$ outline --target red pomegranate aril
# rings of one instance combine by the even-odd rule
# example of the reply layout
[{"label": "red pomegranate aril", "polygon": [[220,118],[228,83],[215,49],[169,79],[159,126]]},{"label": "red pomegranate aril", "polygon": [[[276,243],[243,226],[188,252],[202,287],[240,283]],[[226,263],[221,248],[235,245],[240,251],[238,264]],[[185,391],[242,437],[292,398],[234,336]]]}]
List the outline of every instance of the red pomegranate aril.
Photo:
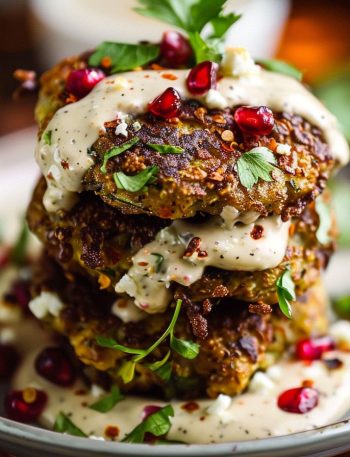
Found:
[{"label": "red pomegranate aril", "polygon": [[97,68],[89,68],[85,69],[73,70],[69,75],[66,82],[66,90],[71,94],[79,98],[86,96],[95,86],[100,81],[105,78],[105,73],[101,70]]},{"label": "red pomegranate aril", "polygon": [[35,366],[36,370],[42,377],[59,386],[66,387],[73,385],[76,379],[76,371],[69,358],[63,349],[58,347],[47,347],[37,357],[35,361]]},{"label": "red pomegranate aril", "polygon": [[298,342],[296,346],[296,355],[298,359],[308,361],[316,360],[321,359],[324,352],[330,351],[334,350],[336,346],[334,340],[329,336],[324,336],[316,338],[305,339]]},{"label": "red pomegranate aril", "polygon": [[301,414],[305,414],[313,409],[317,406],[319,397],[317,390],[311,387],[299,387],[287,390],[280,394],[277,401],[278,407],[284,411],[291,413]]},{"label": "red pomegranate aril", "polygon": [[211,89],[215,89],[217,85],[217,78],[218,66],[215,62],[209,61],[204,61],[192,68],[187,78],[187,85],[188,89],[192,94],[197,95],[203,95]]},{"label": "red pomegranate aril", "polygon": [[189,42],[183,35],[178,32],[174,31],[168,31],[163,34],[162,40],[160,46],[160,56],[165,62],[173,67],[179,66],[184,64],[188,62],[193,53]]},{"label": "red pomegranate aril", "polygon": [[148,106],[150,112],[155,115],[166,119],[175,117],[180,114],[182,103],[181,96],[173,87],[169,87],[160,95],[153,100]]},{"label": "red pomegranate aril", "polygon": [[142,421],[144,421],[151,415],[157,412],[161,409],[161,407],[156,405],[149,405],[145,406],[142,412]]},{"label": "red pomegranate aril", "polygon": [[242,106],[235,111],[234,115],[234,119],[241,131],[248,134],[257,136],[261,136],[270,134],[274,126],[274,119],[273,112],[269,108],[265,106],[253,107],[246,106]]},{"label": "red pomegranate aril", "polygon": [[4,405],[7,417],[16,421],[26,423],[34,422],[41,414],[47,402],[47,396],[45,392],[33,388],[29,388],[22,391],[18,390],[10,392],[5,398]]},{"label": "red pomegranate aril", "polygon": [[6,344],[0,344],[0,381],[4,381],[9,379],[17,367],[20,357],[18,353],[14,347],[10,345]]}]

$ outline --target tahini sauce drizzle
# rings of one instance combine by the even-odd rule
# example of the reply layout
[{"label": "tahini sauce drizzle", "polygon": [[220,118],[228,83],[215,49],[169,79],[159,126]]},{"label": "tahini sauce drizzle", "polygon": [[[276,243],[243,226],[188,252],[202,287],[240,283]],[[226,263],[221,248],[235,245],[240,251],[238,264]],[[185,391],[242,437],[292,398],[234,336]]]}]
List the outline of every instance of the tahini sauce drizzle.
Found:
[{"label": "tahini sauce drizzle", "polygon": [[[45,144],[43,136],[38,143],[35,155],[41,170],[49,185],[44,198],[44,205],[48,211],[53,212],[61,208],[70,209],[76,201],[76,193],[82,190],[82,178],[93,162],[87,151],[97,138],[100,130],[104,128],[104,123],[112,120],[124,113],[142,113],[146,111],[148,103],[170,86],[174,87],[184,98],[196,98],[213,108],[226,106],[247,105],[266,105],[275,110],[298,114],[322,130],[335,159],[340,165],[344,165],[348,159],[349,150],[345,139],[339,131],[335,117],[309,92],[299,82],[288,76],[262,70],[255,75],[236,77],[224,77],[219,81],[217,89],[218,97],[212,97],[206,101],[205,97],[196,97],[189,93],[186,86],[186,78],[189,70],[170,70],[177,79],[170,82],[162,76],[169,71],[152,71],[144,70],[124,73],[108,77],[95,86],[91,93],[79,101],[63,107],[57,111],[48,125],[47,130],[52,130],[51,145]],[[62,164],[70,164],[67,169]]]}]

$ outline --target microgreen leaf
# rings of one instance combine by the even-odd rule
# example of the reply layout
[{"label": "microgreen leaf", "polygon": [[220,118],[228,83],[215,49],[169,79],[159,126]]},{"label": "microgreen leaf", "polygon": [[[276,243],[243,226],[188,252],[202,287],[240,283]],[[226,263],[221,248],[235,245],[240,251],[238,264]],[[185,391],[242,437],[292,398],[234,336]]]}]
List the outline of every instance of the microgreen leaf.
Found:
[{"label": "microgreen leaf", "polygon": [[255,62],[261,66],[266,70],[283,74],[290,76],[300,81],[301,81],[303,77],[303,73],[298,69],[290,64],[281,60],[273,59],[269,60],[259,59]]},{"label": "microgreen leaf", "polygon": [[89,58],[88,65],[95,66],[99,66],[104,58],[108,57],[111,61],[111,72],[114,73],[136,69],[136,67],[142,66],[156,59],[159,53],[159,46],[147,44],[131,44],[112,42],[102,42],[95,50]]},{"label": "microgreen leaf", "polygon": [[212,18],[211,23],[213,28],[213,32],[212,37],[218,38],[222,38],[226,33],[231,26],[241,18],[241,15],[238,15],[234,13],[230,13],[226,15],[222,15]]},{"label": "microgreen leaf", "polygon": [[291,318],[292,316],[292,310],[290,300],[295,300],[296,298],[295,289],[295,285],[291,276],[290,270],[285,270],[283,274],[279,277],[276,283],[277,293],[279,306],[282,312],[286,317]]},{"label": "microgreen leaf", "polygon": [[126,190],[130,192],[137,192],[143,189],[148,182],[159,172],[158,166],[152,165],[143,170],[135,175],[129,176],[122,172],[117,172],[113,175],[117,188]]},{"label": "microgreen leaf", "polygon": [[23,221],[18,235],[13,248],[11,252],[11,260],[14,264],[18,265],[22,265],[24,263],[27,253],[28,244],[29,238],[29,230],[26,221]]},{"label": "microgreen leaf", "polygon": [[153,371],[156,371],[164,365],[165,365],[169,358],[171,354],[171,351],[168,351],[166,355],[160,360],[146,365],[146,367]]},{"label": "microgreen leaf", "polygon": [[251,189],[260,179],[268,182],[273,180],[270,174],[275,168],[276,160],[271,150],[265,147],[256,147],[249,151],[242,154],[237,163],[237,170],[240,181],[243,186],[249,189]]},{"label": "microgreen leaf", "polygon": [[171,348],[176,352],[182,356],[184,358],[192,360],[198,356],[200,347],[198,344],[192,341],[179,339],[177,338],[173,335],[171,335],[170,344]]},{"label": "microgreen leaf", "polygon": [[156,273],[160,273],[159,272],[164,261],[164,256],[158,253],[152,253],[150,254],[156,257],[155,265]]},{"label": "microgreen leaf", "polygon": [[62,412],[60,412],[56,418],[53,429],[57,432],[70,434],[71,435],[82,437],[87,437],[87,435],[72,422],[67,415],[66,415]]},{"label": "microgreen leaf", "polygon": [[50,145],[51,145],[52,130],[46,130],[43,135],[43,140],[45,144]]},{"label": "microgreen leaf", "polygon": [[155,371],[156,375],[164,381],[169,381],[171,377],[172,371],[172,366],[171,362],[168,362],[156,370]]},{"label": "microgreen leaf", "polygon": [[316,234],[317,240],[322,244],[328,244],[331,240],[329,234],[332,224],[331,214],[330,209],[322,200],[318,199],[316,201],[316,210],[319,217],[319,225]]},{"label": "microgreen leaf", "polygon": [[105,413],[109,411],[114,408],[114,406],[125,398],[121,393],[119,387],[113,384],[110,394],[107,395],[102,398],[89,406],[90,409],[97,411],[101,413]]},{"label": "microgreen leaf", "polygon": [[154,413],[150,415],[142,422],[138,425],[129,433],[125,437],[121,442],[136,443],[144,443],[145,433],[150,433],[155,436],[161,436],[166,435],[169,431],[171,427],[171,422],[169,418],[174,416],[174,411],[172,405],[167,405]]},{"label": "microgreen leaf", "polygon": [[180,154],[184,152],[184,149],[178,146],[171,145],[165,144],[161,144],[147,143],[147,146],[151,147],[154,150],[162,154]]},{"label": "microgreen leaf", "polygon": [[103,163],[100,169],[102,173],[106,174],[107,172],[106,166],[109,159],[118,155],[129,149],[133,146],[140,140],[138,137],[135,137],[130,140],[126,142],[119,146],[114,147],[104,154],[103,161]]},{"label": "microgreen leaf", "polygon": [[139,355],[144,353],[145,351],[141,349],[136,349],[127,347],[120,344],[114,339],[112,338],[108,338],[101,336],[97,336],[96,339],[98,345],[106,348],[118,350],[125,353]]},{"label": "microgreen leaf", "polygon": [[134,361],[126,361],[124,360],[121,365],[118,371],[118,374],[122,379],[125,384],[131,382],[134,377],[136,364]]}]

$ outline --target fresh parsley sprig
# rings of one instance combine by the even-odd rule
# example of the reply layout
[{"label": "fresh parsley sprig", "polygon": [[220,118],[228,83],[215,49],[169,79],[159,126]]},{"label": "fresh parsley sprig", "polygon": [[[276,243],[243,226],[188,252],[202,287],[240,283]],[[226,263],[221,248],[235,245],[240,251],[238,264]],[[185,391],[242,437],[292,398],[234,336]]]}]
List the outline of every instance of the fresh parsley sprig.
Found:
[{"label": "fresh parsley sprig", "polygon": [[71,435],[81,437],[87,437],[87,435],[79,428],[75,425],[67,415],[62,412],[60,412],[56,418],[53,429],[57,432],[70,434]]},{"label": "fresh parsley sprig", "polygon": [[180,154],[184,152],[184,150],[182,147],[173,145],[165,144],[147,143],[147,147],[148,146],[152,149],[162,154]]},{"label": "fresh parsley sprig", "polygon": [[296,299],[295,289],[295,285],[291,276],[291,272],[287,269],[278,279],[276,283],[276,286],[279,306],[283,314],[288,318],[292,318],[292,310],[290,302]]},{"label": "fresh parsley sprig", "polygon": [[275,59],[256,59],[256,63],[260,65],[265,69],[269,71],[284,74],[292,77],[300,81],[303,79],[303,73],[298,69],[292,65],[288,63],[281,60]]},{"label": "fresh parsley sprig", "polygon": [[250,190],[260,179],[267,182],[272,181],[271,172],[276,169],[276,160],[271,150],[265,147],[256,147],[249,151],[242,154],[240,158],[237,161],[236,166],[239,179],[243,186]]},{"label": "fresh parsley sprig", "polygon": [[105,396],[99,400],[90,405],[89,408],[96,411],[101,413],[105,413],[109,411],[114,408],[114,406],[125,398],[121,393],[119,388],[115,385],[113,385],[109,394]]},{"label": "fresh parsley sprig", "polygon": [[[192,341],[179,339],[174,336],[174,329],[179,316],[182,304],[182,300],[177,300],[175,310],[169,325],[163,334],[147,349],[141,349],[125,347],[112,338],[106,338],[102,336],[96,337],[97,344],[102,347],[118,350],[127,354],[134,355],[130,360],[124,360],[118,372],[124,383],[128,383],[133,379],[136,365],[148,356],[168,337],[170,337],[170,345],[171,349],[178,353],[183,357],[187,359],[194,359],[199,353],[199,345]],[[161,361],[146,365],[147,367],[158,374],[160,369],[166,364],[171,354],[167,354]],[[160,376],[162,379],[169,374],[169,367],[167,367],[166,375],[163,369]]]},{"label": "fresh parsley sprig", "polygon": [[174,410],[171,405],[167,405],[154,413],[150,415],[142,422],[138,425],[129,433],[125,436],[122,442],[131,443],[143,443],[145,438],[145,433],[150,433],[157,437],[166,435],[169,431],[171,427],[171,422],[169,418],[174,416]]}]

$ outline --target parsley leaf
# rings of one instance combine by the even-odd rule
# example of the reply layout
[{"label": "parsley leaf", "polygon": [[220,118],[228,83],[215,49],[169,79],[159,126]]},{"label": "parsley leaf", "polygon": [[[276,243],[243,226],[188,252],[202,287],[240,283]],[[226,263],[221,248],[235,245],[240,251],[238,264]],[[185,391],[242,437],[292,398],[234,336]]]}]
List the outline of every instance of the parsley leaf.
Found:
[{"label": "parsley leaf", "polygon": [[316,210],[319,217],[319,225],[316,234],[317,240],[322,244],[328,244],[331,240],[329,234],[332,224],[331,214],[330,209],[322,200],[318,199],[316,201]]},{"label": "parsley leaf", "polygon": [[148,167],[137,174],[131,176],[127,175],[123,172],[117,172],[113,175],[117,188],[126,190],[130,192],[137,192],[143,189],[148,182],[159,172],[158,166],[154,165]]},{"label": "parsley leaf", "polygon": [[277,293],[279,306],[283,314],[288,318],[292,318],[292,310],[290,300],[295,300],[296,298],[295,289],[295,285],[291,276],[290,270],[285,270],[283,274],[279,277],[276,283]]},{"label": "parsley leaf", "polygon": [[270,174],[275,168],[276,160],[271,150],[265,147],[256,147],[249,151],[242,154],[237,163],[237,170],[240,182],[245,188],[251,189],[260,179],[267,182],[273,181]]},{"label": "parsley leaf", "polygon": [[281,60],[273,59],[269,60],[259,59],[255,62],[261,66],[266,70],[283,74],[290,76],[300,81],[301,81],[303,77],[303,73],[298,69],[290,64]]},{"label": "parsley leaf", "polygon": [[171,362],[167,362],[162,366],[155,370],[154,371],[157,375],[161,379],[166,382],[170,380],[172,372],[172,366]]},{"label": "parsley leaf", "polygon": [[109,411],[114,408],[115,405],[125,398],[121,393],[119,388],[115,385],[113,385],[110,394],[107,395],[89,406],[90,409],[103,413],[105,413]]},{"label": "parsley leaf", "polygon": [[163,144],[147,143],[147,146],[151,147],[154,150],[162,154],[180,154],[184,152],[184,149],[178,146]]},{"label": "parsley leaf", "polygon": [[110,58],[112,67],[110,72],[114,73],[126,71],[135,69],[137,67],[142,66],[156,59],[159,53],[159,46],[147,44],[129,44],[113,42],[102,42],[95,50],[88,60],[89,65],[94,66],[99,66],[102,60],[106,57]]},{"label": "parsley leaf", "polygon": [[126,361],[124,360],[121,365],[121,366],[118,371],[118,374],[122,379],[125,384],[131,382],[134,377],[136,365],[137,364],[133,361]]},{"label": "parsley leaf", "polygon": [[208,41],[210,40],[204,40],[198,32],[189,34],[189,39],[195,55],[195,59],[197,63],[208,60],[213,61],[219,63],[222,59],[222,45],[220,41],[216,40]]},{"label": "parsley leaf", "polygon": [[347,319],[349,319],[350,315],[350,296],[348,295],[344,295],[346,296],[341,296],[336,298],[333,302],[333,306],[337,315],[342,318]]},{"label": "parsley leaf", "polygon": [[140,139],[137,137],[135,137],[130,140],[124,143],[119,146],[114,147],[104,154],[103,161],[103,163],[100,169],[102,173],[106,174],[107,172],[106,166],[109,159],[118,155],[129,149],[136,144]]},{"label": "parsley leaf", "polygon": [[158,253],[151,253],[151,255],[156,256],[155,266],[156,272],[156,273],[160,273],[159,272],[164,261],[164,256]]},{"label": "parsley leaf", "polygon": [[230,13],[226,15],[222,15],[212,18],[211,22],[213,29],[213,34],[210,36],[214,38],[222,38],[226,33],[231,26],[240,19],[242,15],[238,15],[234,13]]},{"label": "parsley leaf", "polygon": [[184,358],[192,360],[198,356],[200,346],[196,343],[192,341],[179,339],[177,338],[173,335],[171,335],[171,339],[170,342],[171,348],[179,354]]},{"label": "parsley leaf", "polygon": [[43,139],[45,144],[50,145],[51,145],[52,130],[46,130],[43,135]]},{"label": "parsley leaf", "polygon": [[129,433],[125,437],[121,442],[134,443],[144,443],[145,433],[150,433],[155,436],[161,436],[166,435],[169,431],[171,427],[171,422],[169,418],[174,416],[174,411],[172,405],[167,405],[149,416]]},{"label": "parsley leaf", "polygon": [[125,353],[138,355],[142,354],[146,351],[142,349],[136,349],[127,347],[120,344],[115,340],[112,338],[108,338],[101,336],[97,336],[96,339],[98,345],[106,348],[118,350]]},{"label": "parsley leaf", "polygon": [[62,412],[60,412],[56,418],[53,429],[57,432],[70,434],[70,435],[82,437],[87,437],[87,435],[72,422],[67,415],[66,415]]},{"label": "parsley leaf", "polygon": [[22,226],[16,240],[13,248],[11,252],[11,260],[14,264],[18,265],[22,265],[26,259],[29,237],[29,230],[26,221],[22,221]]},{"label": "parsley leaf", "polygon": [[169,358],[171,354],[171,351],[168,351],[166,355],[160,360],[146,365],[147,367],[148,368],[153,371],[157,371],[160,368],[165,365]]}]

